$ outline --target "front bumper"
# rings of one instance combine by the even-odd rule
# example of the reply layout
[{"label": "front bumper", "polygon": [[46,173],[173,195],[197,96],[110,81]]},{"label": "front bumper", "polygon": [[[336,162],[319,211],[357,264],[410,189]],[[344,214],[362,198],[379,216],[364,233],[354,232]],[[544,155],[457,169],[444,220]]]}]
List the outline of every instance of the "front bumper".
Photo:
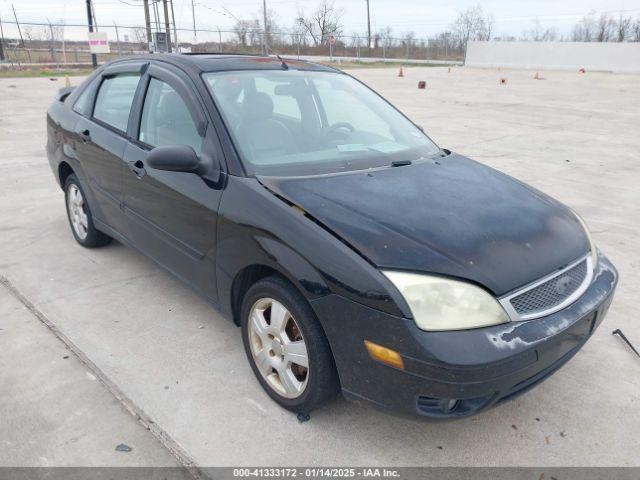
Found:
[{"label": "front bumper", "polygon": [[[616,268],[601,254],[589,289],[577,301],[560,311],[543,318],[463,331],[427,332],[418,329],[412,320],[396,317],[367,307],[336,295],[331,295],[314,300],[312,304],[327,334],[334,356],[345,396],[350,399],[365,400],[383,408],[432,419],[449,419],[469,416],[509,400],[525,392],[549,376],[570,359],[584,344],[602,321],[612,300],[618,277]],[[405,369],[401,370],[378,363],[370,358],[364,346],[365,339],[398,351],[402,356]],[[450,400],[456,400],[455,407],[449,410]]]}]

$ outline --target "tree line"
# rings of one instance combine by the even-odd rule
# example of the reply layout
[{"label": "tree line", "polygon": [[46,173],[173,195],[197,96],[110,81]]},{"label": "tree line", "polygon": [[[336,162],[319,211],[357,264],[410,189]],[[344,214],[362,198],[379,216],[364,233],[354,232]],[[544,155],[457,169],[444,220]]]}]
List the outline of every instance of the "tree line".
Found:
[{"label": "tree line", "polygon": [[347,47],[368,46],[374,49],[399,47],[420,48],[428,44],[447,47],[453,50],[463,49],[469,40],[537,41],[640,42],[640,18],[635,18],[622,12],[617,15],[591,12],[579,20],[569,32],[562,33],[555,27],[545,27],[538,18],[534,19],[532,27],[524,31],[519,35],[496,35],[494,18],[477,5],[460,12],[450,26],[443,31],[426,39],[421,39],[411,30],[396,33],[388,26],[371,33],[371,45],[367,45],[367,35],[356,31],[346,33],[342,20],[344,11],[335,5],[334,0],[321,0],[316,7],[306,12],[300,9],[292,26],[288,28],[278,24],[277,16],[273,10],[267,10],[267,24],[265,30],[262,12],[258,12],[250,19],[237,19],[233,29],[236,43],[241,46],[259,45],[266,29],[267,43],[273,46],[288,44],[317,47],[327,44],[331,36],[336,37],[338,44]]}]

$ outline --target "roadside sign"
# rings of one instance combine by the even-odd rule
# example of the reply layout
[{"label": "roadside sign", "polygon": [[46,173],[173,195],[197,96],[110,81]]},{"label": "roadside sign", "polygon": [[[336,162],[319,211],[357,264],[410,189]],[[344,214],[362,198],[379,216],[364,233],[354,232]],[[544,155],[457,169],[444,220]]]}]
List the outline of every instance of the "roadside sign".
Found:
[{"label": "roadside sign", "polygon": [[88,41],[91,54],[106,53],[110,53],[109,43],[108,38],[106,32],[88,32]]},{"label": "roadside sign", "polygon": [[329,38],[329,43],[330,45],[334,45],[336,41],[336,39],[334,35],[330,35]]}]

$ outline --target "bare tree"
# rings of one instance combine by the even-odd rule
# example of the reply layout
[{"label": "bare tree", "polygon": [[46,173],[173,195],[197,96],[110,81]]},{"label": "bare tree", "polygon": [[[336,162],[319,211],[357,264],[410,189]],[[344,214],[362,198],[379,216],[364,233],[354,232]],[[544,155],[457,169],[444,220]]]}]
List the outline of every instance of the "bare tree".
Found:
[{"label": "bare tree", "polygon": [[407,31],[409,32],[405,32],[402,36],[402,39],[403,43],[409,47],[411,47],[415,46],[416,39],[416,35],[414,31]]},{"label": "bare tree", "polygon": [[625,17],[621,11],[619,17],[617,21],[615,26],[616,32],[616,39],[619,43],[625,41],[632,29],[632,25],[633,19],[630,17]]},{"label": "bare tree", "polygon": [[248,44],[253,45],[262,45],[262,30],[261,25],[258,19],[255,19],[247,21],[247,28]]},{"label": "bare tree", "polygon": [[640,42],[640,18],[638,18],[633,24],[631,28],[631,40],[634,42]]},{"label": "bare tree", "polygon": [[342,32],[342,28],[341,19],[344,12],[340,9],[335,7],[334,3],[329,0],[323,0],[309,16],[305,16],[301,10],[296,21],[310,36],[316,46],[326,44],[330,35],[339,36]]},{"label": "bare tree", "polygon": [[615,26],[615,22],[611,16],[606,13],[602,13],[598,20],[596,37],[596,41],[601,42],[608,42],[613,38]]},{"label": "bare tree", "polygon": [[356,48],[360,46],[361,35],[357,32],[352,32],[350,36],[349,37],[349,47]]},{"label": "bare tree", "polygon": [[[274,45],[274,32],[278,32],[280,28],[277,23],[277,15],[273,10],[269,8],[266,13],[266,28],[265,30],[263,15],[262,11],[257,12],[254,17],[253,21],[251,23],[253,24],[252,28],[256,28],[258,31],[266,32],[267,38],[267,45]],[[251,43],[254,43],[254,39],[252,35]],[[254,35],[260,36],[259,32]]]},{"label": "bare tree", "polygon": [[469,40],[476,40],[485,41],[491,38],[494,22],[493,18],[489,14],[486,17],[481,5],[477,5],[459,13],[452,26],[452,30],[458,41],[462,45],[466,45]]},{"label": "bare tree", "polygon": [[248,46],[248,37],[249,31],[251,27],[251,22],[246,20],[237,20],[233,28],[233,30],[237,38],[237,43],[242,46]]},{"label": "bare tree", "polygon": [[307,40],[306,29],[296,20],[293,25],[291,29],[291,36],[292,44],[303,46],[307,46]]},{"label": "bare tree", "polygon": [[133,36],[134,42],[142,45],[146,45],[147,43],[147,33],[145,28],[143,27],[135,27],[131,30]]},{"label": "bare tree", "polygon": [[573,29],[572,36],[573,41],[577,41],[590,42],[595,40],[597,35],[598,26],[594,16],[594,12],[592,12],[584,17],[575,25]]},{"label": "bare tree", "polygon": [[534,26],[526,32],[523,38],[526,40],[535,41],[551,41],[556,40],[558,34],[557,29],[552,27],[548,28],[544,28],[537,17],[534,22]]},{"label": "bare tree", "polygon": [[480,40],[485,40],[487,41],[491,40],[492,32],[493,34],[494,22],[494,18],[492,14],[488,14],[484,19],[485,23],[485,28],[484,37],[486,38],[480,38]]},{"label": "bare tree", "polygon": [[379,35],[383,46],[386,48],[393,46],[394,42],[393,36],[392,35],[392,31],[391,27],[387,26],[379,31]]}]

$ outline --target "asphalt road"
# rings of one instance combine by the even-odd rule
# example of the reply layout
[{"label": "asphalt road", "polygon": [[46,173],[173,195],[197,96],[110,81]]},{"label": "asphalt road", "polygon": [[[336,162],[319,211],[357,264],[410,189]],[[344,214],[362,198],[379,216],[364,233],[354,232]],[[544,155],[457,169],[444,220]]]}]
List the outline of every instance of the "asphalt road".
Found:
[{"label": "asphalt road", "polygon": [[[176,448],[181,459],[205,466],[260,465],[405,465],[417,466],[530,465],[640,465],[640,361],[610,332],[618,327],[639,346],[640,332],[636,302],[640,284],[640,134],[640,76],[598,73],[540,72],[544,80],[533,80],[533,72],[435,68],[408,68],[400,79],[394,69],[365,69],[352,72],[382,93],[425,129],[437,143],[514,175],[568,204],[588,220],[597,243],[621,271],[621,283],[607,318],[586,347],[559,372],[525,396],[474,418],[441,425],[398,418],[341,399],[316,413],[305,424],[275,405],[259,387],[244,357],[238,329],[212,311],[206,303],[145,258],[117,243],[99,250],[86,250],[75,244],[66,219],[62,193],[53,180],[45,155],[45,111],[61,81],[42,79],[0,79],[0,274],[55,327],[113,388],[86,388],[78,399],[93,415],[77,418],[77,428],[99,437],[110,417],[129,416],[114,422],[108,437],[49,450],[45,461],[51,464],[71,464],[95,457],[108,464],[116,461],[111,454],[97,457],[96,445],[110,445],[119,439],[141,438],[139,463],[168,462],[164,445]],[[49,374],[43,375],[41,341],[60,342],[48,327],[39,328],[5,285],[0,285],[0,353],[0,377],[0,420],[23,405],[24,424],[44,435],[69,416],[63,412],[46,425],[30,420],[26,409],[38,410],[59,397],[43,397],[43,391],[60,387],[61,349],[52,347]],[[0,463],[43,464],[41,444],[19,445],[21,424],[2,422]],[[139,412],[154,428],[139,433],[130,414],[116,405],[102,406],[113,390],[122,392],[127,410]],[[418,79],[427,81],[427,90],[417,90]],[[7,367],[20,364],[19,376]],[[151,437],[163,435],[163,445]]]}]

